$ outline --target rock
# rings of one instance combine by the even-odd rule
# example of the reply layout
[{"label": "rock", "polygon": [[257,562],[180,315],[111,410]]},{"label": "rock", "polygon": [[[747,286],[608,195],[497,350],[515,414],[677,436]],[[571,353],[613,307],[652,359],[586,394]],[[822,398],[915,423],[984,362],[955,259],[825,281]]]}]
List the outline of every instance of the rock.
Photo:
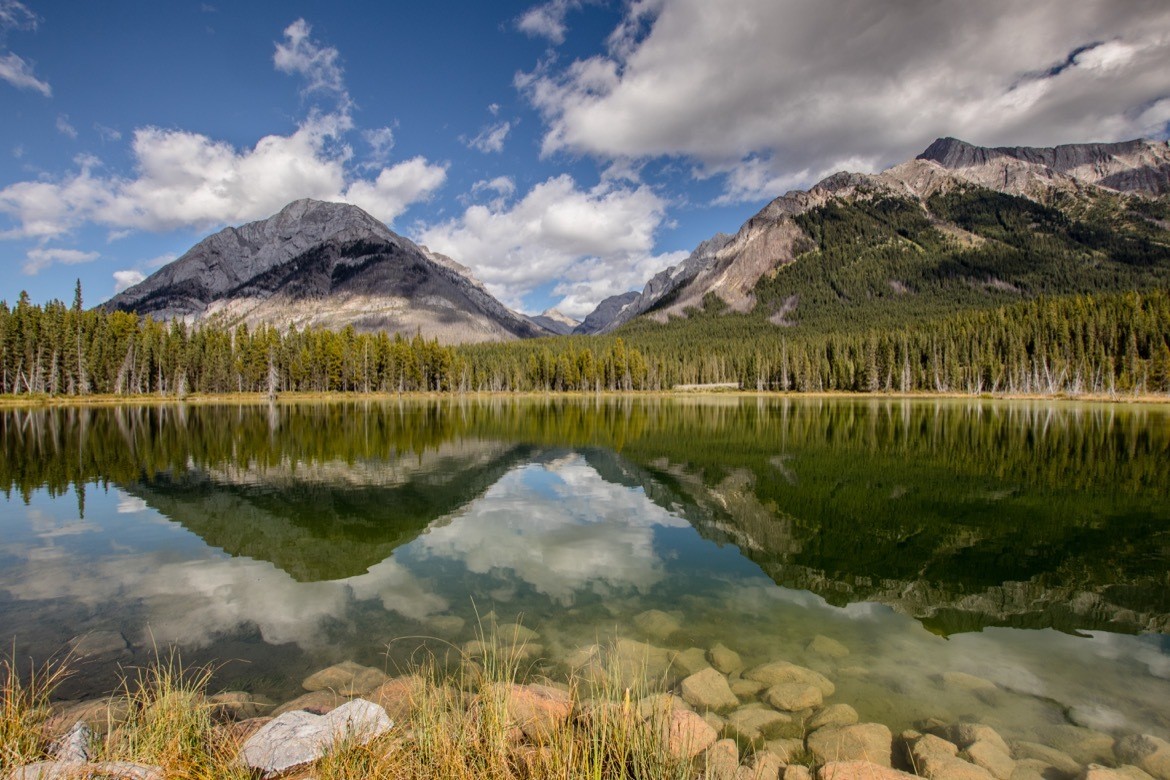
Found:
[{"label": "rock", "polygon": [[817,772],[817,780],[917,780],[916,776],[885,766],[861,760],[846,760],[825,763]]},{"label": "rock", "polygon": [[6,776],[7,780],[77,780],[81,778],[102,778],[102,780],[165,780],[166,776],[165,772],[161,767],[130,762],[113,762],[84,763],[64,762],[40,762],[15,768]]},{"label": "rock", "polygon": [[321,716],[301,710],[284,713],[263,726],[244,743],[240,756],[246,765],[267,775],[273,775],[307,764],[320,758],[342,739],[354,740],[363,745],[389,730],[394,725],[384,710],[374,703],[357,698]]},{"label": "rock", "polygon": [[803,739],[793,738],[783,738],[767,741],[765,747],[768,751],[773,753],[780,757],[785,763],[791,764],[806,751]]},{"label": "rock", "polygon": [[[932,734],[924,734],[909,743],[911,761],[919,774],[932,780],[995,780],[987,769],[965,761],[958,757],[958,747],[954,743]],[[999,749],[989,742],[975,744],[984,744],[995,750]]]},{"label": "rock", "polygon": [[761,682],[768,686],[772,686],[784,683],[802,683],[817,687],[825,697],[832,696],[835,691],[835,685],[819,672],[784,661],[778,661],[758,666],[744,673],[744,678]]},{"label": "rock", "polygon": [[782,776],[783,780],[812,780],[812,775],[809,768],[801,765],[789,764],[785,768]]},{"label": "rock", "polygon": [[745,764],[738,769],[735,775],[735,780],[778,780],[784,768],[784,764],[779,757],[772,753],[765,751],[758,751]]},{"label": "rock", "polygon": [[56,761],[64,763],[84,763],[90,760],[91,743],[93,738],[92,730],[82,721],[78,721],[73,728],[52,745],[50,751]]},{"label": "rock", "polygon": [[859,716],[855,709],[847,704],[832,704],[818,711],[806,722],[806,727],[810,732],[825,727],[837,727],[853,725],[859,722]]},{"label": "rock", "polygon": [[972,694],[989,704],[994,703],[995,699],[999,692],[998,686],[991,681],[963,672],[949,671],[941,674],[939,678],[940,683],[944,688],[961,690]]},{"label": "rock", "polygon": [[276,717],[288,712],[303,710],[316,715],[323,715],[346,703],[348,698],[330,690],[322,690],[305,694],[274,709],[271,714]]},{"label": "rock", "polygon": [[962,748],[966,748],[977,742],[989,743],[1002,751],[1010,755],[1011,751],[1008,745],[1002,738],[999,733],[989,726],[977,723],[964,722],[942,729],[940,735],[944,734],[952,742]]},{"label": "rock", "polygon": [[773,685],[763,695],[764,700],[778,710],[792,712],[821,706],[823,699],[821,690],[815,686],[799,682],[790,682]]},{"label": "rock", "polygon": [[1016,763],[1007,751],[1003,749],[997,744],[989,740],[975,741],[963,751],[963,756],[972,763],[985,769],[998,780],[1010,780],[1016,768]]},{"label": "rock", "polygon": [[727,716],[727,727],[740,737],[752,742],[772,737],[784,726],[792,722],[792,717],[761,706],[749,706],[738,709]]},{"label": "rock", "polygon": [[652,719],[652,724],[659,728],[661,737],[674,757],[690,760],[716,742],[718,734],[700,716],[693,712],[681,709],[673,709],[661,719]]},{"label": "rock", "polygon": [[388,680],[389,676],[380,670],[360,665],[350,661],[345,661],[317,672],[304,680],[303,688],[310,692],[331,690],[346,696],[356,696],[363,695],[375,689]]},{"label": "rock", "polygon": [[1115,746],[1115,753],[1121,763],[1134,765],[1159,780],[1170,780],[1170,743],[1151,735],[1130,735],[1119,740]]},{"label": "rock", "polygon": [[698,648],[690,648],[677,654],[672,660],[672,664],[674,668],[680,671],[685,675],[691,675],[711,667],[706,659],[706,655],[702,649]]},{"label": "rock", "polygon": [[1067,754],[1054,748],[1028,741],[1015,741],[1011,743],[1012,755],[1017,759],[1032,759],[1041,761],[1054,768],[1059,772],[1069,777],[1073,777],[1081,773],[1083,767]]},{"label": "rock", "polygon": [[1012,776],[1012,780],[1056,780],[1065,776],[1044,762],[1032,759],[1021,759],[1016,761],[1016,768]]},{"label": "rock", "polygon": [[244,720],[258,717],[272,709],[275,705],[264,697],[258,697],[243,691],[234,691],[215,694],[207,700],[212,709],[213,717],[221,721],[229,721]]},{"label": "rock", "polygon": [[888,767],[892,765],[892,734],[886,726],[880,724],[868,723],[835,728],[823,728],[808,735],[806,742],[808,748],[816,758],[818,763],[862,761]]},{"label": "rock", "polygon": [[241,744],[253,735],[263,726],[275,719],[271,716],[263,716],[234,722],[227,727],[228,733],[234,742]]},{"label": "rock", "polygon": [[734,708],[739,704],[739,700],[731,690],[725,676],[713,667],[708,667],[702,671],[691,675],[682,681],[680,688],[682,698],[698,710],[724,710]]},{"label": "rock", "polygon": [[682,710],[691,711],[690,705],[683,699],[672,694],[651,694],[638,701],[637,709],[640,718],[647,719],[664,716],[675,710]]},{"label": "rock", "polygon": [[708,711],[701,714],[704,721],[714,729],[719,734],[723,733],[727,726],[727,722],[725,718],[713,712]]},{"label": "rock", "polygon": [[609,655],[607,669],[616,676],[615,683],[622,687],[634,687],[649,681],[656,683],[666,682],[671,675],[671,653],[665,649],[648,644],[623,638],[616,641],[613,650]]},{"label": "rock", "polygon": [[108,734],[111,728],[122,724],[129,718],[131,710],[130,701],[125,697],[110,697],[112,698],[56,705],[59,709],[45,722],[44,731],[51,738],[58,738],[69,732],[80,721],[90,728],[94,734],[100,737]]},{"label": "rock", "polygon": [[700,759],[702,770],[701,777],[705,780],[733,780],[739,765],[739,751],[736,742],[731,739],[724,739],[716,742],[704,752]]},{"label": "rock", "polygon": [[633,618],[635,625],[646,634],[657,640],[662,641],[681,629],[681,623],[678,618],[660,610],[654,609],[639,614]]},{"label": "rock", "polygon": [[532,642],[539,638],[539,634],[534,630],[517,623],[499,624],[495,630],[495,636],[501,643],[509,645],[517,645],[528,642]]},{"label": "rock", "polygon": [[503,695],[508,719],[519,728],[528,739],[539,744],[547,743],[560,727],[567,723],[572,710],[572,701],[570,695],[564,691],[550,686],[535,684],[524,685],[510,684],[504,686],[496,685],[497,691]]},{"label": "rock", "polygon": [[575,649],[566,656],[563,661],[566,666],[575,671],[591,665],[599,660],[601,653],[600,645],[594,644]]},{"label": "rock", "polygon": [[739,654],[731,650],[721,643],[717,643],[707,652],[707,658],[713,667],[724,674],[732,674],[743,669],[744,665]]},{"label": "rock", "polygon": [[818,634],[813,639],[809,644],[806,649],[810,652],[829,658],[838,659],[848,656],[850,652],[848,648],[840,642],[831,638]]},{"label": "rock", "polygon": [[729,680],[729,685],[733,693],[742,699],[753,697],[760,692],[766,689],[767,685],[759,681],[737,678]]},{"label": "rock", "polygon": [[1057,749],[1065,753],[1082,765],[1097,764],[1114,764],[1114,750],[1115,740],[1111,735],[1085,728],[1068,724],[1037,728],[1036,732],[1039,742]]},{"label": "rock", "polygon": [[464,619],[458,616],[450,615],[440,615],[431,617],[427,621],[428,625],[434,630],[439,633],[451,637],[456,636],[462,632],[466,623]]},{"label": "rock", "polygon": [[129,649],[129,644],[124,635],[117,631],[108,630],[90,632],[73,638],[69,642],[70,654],[77,659],[120,655]]},{"label": "rock", "polygon": [[1139,768],[1131,765],[1124,765],[1114,768],[1108,767],[1093,763],[1088,766],[1078,780],[1153,780],[1152,776]]},{"label": "rock", "polygon": [[424,689],[425,681],[417,675],[406,675],[389,680],[368,695],[368,699],[385,709],[390,718],[396,722],[404,723],[408,721],[414,705]]}]

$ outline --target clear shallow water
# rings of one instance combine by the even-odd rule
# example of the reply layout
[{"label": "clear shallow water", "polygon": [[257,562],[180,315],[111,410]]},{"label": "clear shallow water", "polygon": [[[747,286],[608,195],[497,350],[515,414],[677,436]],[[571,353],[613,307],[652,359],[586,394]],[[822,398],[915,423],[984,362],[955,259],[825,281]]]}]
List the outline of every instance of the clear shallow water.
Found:
[{"label": "clear shallow water", "polygon": [[[565,658],[583,646],[627,636],[678,651],[724,642],[752,664],[783,658],[824,670],[837,684],[839,700],[896,729],[925,718],[975,718],[1027,739],[1069,721],[1108,731],[1170,734],[1170,417],[1163,408],[954,401],[652,400],[459,402],[17,411],[0,414],[0,481],[9,491],[0,513],[0,639],[22,656],[46,657],[85,635],[95,651],[63,694],[77,698],[110,691],[121,667],[150,661],[156,648],[176,644],[191,663],[220,662],[219,684],[287,700],[310,672],[346,658],[392,670],[407,661],[424,636],[459,643],[472,639],[478,613],[520,620],[541,634],[537,671],[563,676]],[[666,638],[643,634],[634,617],[650,608],[672,612],[682,628]],[[816,634],[838,639],[851,653],[835,660],[807,649]],[[999,687],[971,691],[942,678],[953,671],[976,675]]]}]

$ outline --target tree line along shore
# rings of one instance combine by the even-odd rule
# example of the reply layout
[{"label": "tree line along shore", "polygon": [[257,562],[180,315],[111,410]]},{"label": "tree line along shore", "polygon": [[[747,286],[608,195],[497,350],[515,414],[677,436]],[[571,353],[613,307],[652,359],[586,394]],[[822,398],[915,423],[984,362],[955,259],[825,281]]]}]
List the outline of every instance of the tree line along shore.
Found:
[{"label": "tree line along shore", "polygon": [[551,337],[531,340],[449,346],[422,336],[340,330],[232,326],[211,320],[192,325],[82,307],[79,287],[72,307],[57,300],[37,306],[24,293],[13,307],[0,301],[0,395],[20,397],[160,396],[183,397],[200,394],[545,392],[556,391],[668,391],[681,386],[731,385],[747,390],[811,393],[868,392],[1126,397],[1155,396],[1170,392],[1170,290],[1036,298],[1022,303],[875,328],[859,325],[833,332],[773,325],[762,318],[723,313],[717,300],[665,324],[637,320],[612,335]]}]

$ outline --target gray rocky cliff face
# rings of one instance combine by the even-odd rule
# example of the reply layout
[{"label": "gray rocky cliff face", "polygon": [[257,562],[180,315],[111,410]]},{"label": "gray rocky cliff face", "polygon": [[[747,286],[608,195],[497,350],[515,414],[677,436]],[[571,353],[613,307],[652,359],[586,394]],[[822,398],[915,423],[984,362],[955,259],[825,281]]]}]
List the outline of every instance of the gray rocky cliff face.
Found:
[{"label": "gray rocky cliff face", "polygon": [[585,320],[593,330],[585,330],[584,322],[576,332],[585,333],[606,333],[652,309],[673,292],[692,280],[710,264],[718,251],[733,238],[729,234],[719,233],[700,243],[687,259],[656,274],[647,282],[640,294],[632,292],[605,299]]},{"label": "gray rocky cliff face", "polygon": [[447,343],[491,340],[542,335],[543,331],[499,302],[459,263],[421,247],[389,230],[384,224],[354,205],[305,200],[294,201],[271,218],[215,233],[147,279],[102,304],[108,310],[123,310],[160,319],[195,321],[212,315],[230,324],[341,328],[350,325],[362,331],[384,330],[412,335],[418,331]]},{"label": "gray rocky cliff face", "polygon": [[639,293],[632,291],[606,298],[571,332],[575,334],[583,334],[587,335],[601,333],[628,307],[638,299]]},{"label": "gray rocky cliff face", "polygon": [[1078,182],[1121,192],[1159,195],[1170,192],[1170,147],[1167,143],[1140,139],[1114,143],[1069,144],[1046,148],[1028,147],[979,147],[954,138],[939,138],[916,159],[933,161],[949,170],[1010,167],[1020,163],[1035,167],[1037,176],[1051,178],[1053,173],[1068,177]]}]

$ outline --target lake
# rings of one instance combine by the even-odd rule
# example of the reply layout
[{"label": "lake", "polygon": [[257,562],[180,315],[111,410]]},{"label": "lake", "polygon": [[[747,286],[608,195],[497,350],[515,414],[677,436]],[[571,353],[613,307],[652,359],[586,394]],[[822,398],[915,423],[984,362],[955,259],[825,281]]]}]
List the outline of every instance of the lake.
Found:
[{"label": "lake", "polygon": [[215,663],[217,686],[288,701],[310,673],[345,659],[394,672],[428,650],[462,646],[495,621],[534,629],[529,671],[562,680],[584,648],[633,639],[676,654],[723,644],[752,665],[783,658],[823,672],[836,684],[835,700],[897,730],[928,720],[980,720],[1018,738],[1043,740],[1046,730],[1069,723],[1115,734],[1138,732],[1170,737],[1170,416],[1165,406],[959,400],[607,397],[69,408],[1,412],[3,503],[0,512],[0,641],[20,658],[43,659],[72,647],[81,664],[60,695],[80,699],[111,691],[122,671],[177,646],[189,664]]}]

